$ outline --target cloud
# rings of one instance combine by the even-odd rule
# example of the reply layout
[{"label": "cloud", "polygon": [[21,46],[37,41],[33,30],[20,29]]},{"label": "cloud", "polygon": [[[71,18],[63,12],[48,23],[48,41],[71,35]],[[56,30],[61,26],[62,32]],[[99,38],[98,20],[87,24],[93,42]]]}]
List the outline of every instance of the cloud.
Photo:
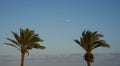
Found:
[{"label": "cloud", "polygon": [[[44,66],[86,66],[86,62],[85,62],[82,54],[72,54],[68,55],[47,55],[33,56],[29,56],[25,58],[25,65],[28,66],[41,66],[39,65]],[[91,66],[120,66],[120,62],[119,64],[120,58],[120,54],[118,53],[112,53],[110,54],[94,54],[95,56],[95,62],[91,64],[93,65]],[[20,56],[19,58],[15,56],[16,57],[12,56],[0,56],[0,66],[19,66],[20,62]]]}]

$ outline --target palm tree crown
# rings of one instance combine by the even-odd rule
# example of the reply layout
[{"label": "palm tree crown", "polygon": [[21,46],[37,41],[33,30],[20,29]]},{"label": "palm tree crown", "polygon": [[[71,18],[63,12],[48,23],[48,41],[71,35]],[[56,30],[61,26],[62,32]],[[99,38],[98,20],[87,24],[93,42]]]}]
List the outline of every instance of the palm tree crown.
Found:
[{"label": "palm tree crown", "polygon": [[102,34],[98,34],[97,31],[93,32],[92,32],[88,30],[89,31],[83,31],[82,33],[82,37],[80,37],[80,40],[76,40],[78,39],[74,40],[74,41],[83,48],[86,52],[86,55],[85,53],[84,57],[87,62],[93,62],[94,57],[92,53],[91,53],[93,49],[100,47],[111,47],[104,41],[106,40],[102,40],[99,38],[104,36]]},{"label": "palm tree crown", "polygon": [[46,47],[39,45],[38,41],[39,42],[43,42],[43,41],[40,37],[39,39],[39,35],[34,33],[34,30],[25,29],[21,29],[20,27],[20,35],[15,32],[12,32],[13,36],[14,36],[15,40],[10,38],[5,38],[11,42],[12,43],[4,43],[6,44],[14,47],[19,48],[23,51],[22,52],[28,53],[28,50],[34,48],[39,49],[43,49]]},{"label": "palm tree crown", "polygon": [[104,36],[101,34],[97,34],[97,31],[93,32],[87,31],[83,31],[82,36],[81,38],[80,36],[80,41],[78,40],[73,40],[78,44],[86,51],[91,51],[96,48],[99,47],[111,47],[104,41],[106,40],[102,40],[99,38]]}]

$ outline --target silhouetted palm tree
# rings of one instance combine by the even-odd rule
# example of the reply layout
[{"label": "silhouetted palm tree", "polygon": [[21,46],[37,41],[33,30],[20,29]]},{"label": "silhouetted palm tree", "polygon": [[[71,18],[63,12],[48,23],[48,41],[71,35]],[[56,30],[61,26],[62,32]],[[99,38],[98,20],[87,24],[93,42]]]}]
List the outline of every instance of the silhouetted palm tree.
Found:
[{"label": "silhouetted palm tree", "polygon": [[94,60],[94,55],[92,54],[92,50],[99,47],[110,47],[105,41],[100,39],[100,37],[104,37],[103,36],[102,34],[98,34],[97,31],[93,32],[92,32],[88,30],[89,31],[83,31],[82,33],[82,37],[80,37],[80,40],[75,39],[77,40],[73,40],[82,47],[86,52],[84,56],[85,61],[86,61],[88,66],[91,66],[91,64]]},{"label": "silhouetted palm tree", "polygon": [[45,47],[38,44],[40,43],[37,42],[42,42],[43,41],[40,37],[39,39],[39,35],[34,33],[34,30],[25,29],[21,29],[20,27],[20,34],[16,33],[17,32],[12,32],[13,36],[14,36],[15,40],[10,38],[5,38],[11,42],[12,43],[6,43],[4,44],[9,45],[17,48],[20,49],[21,53],[21,66],[24,66],[24,59],[25,53],[28,53],[29,56],[29,50],[33,48],[40,49],[45,49]]}]

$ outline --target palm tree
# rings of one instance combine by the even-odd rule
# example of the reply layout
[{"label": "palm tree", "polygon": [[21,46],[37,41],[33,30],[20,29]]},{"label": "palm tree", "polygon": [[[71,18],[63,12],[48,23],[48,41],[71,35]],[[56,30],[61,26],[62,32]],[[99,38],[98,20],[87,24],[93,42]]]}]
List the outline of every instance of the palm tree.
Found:
[{"label": "palm tree", "polygon": [[99,47],[111,47],[104,41],[106,40],[102,40],[99,38],[104,36],[102,34],[98,34],[97,31],[93,32],[92,32],[88,30],[87,31],[83,31],[82,33],[82,37],[80,37],[80,40],[76,40],[78,39],[74,40],[74,41],[83,48],[86,52],[84,56],[85,61],[86,61],[88,66],[91,66],[91,64],[94,60],[94,55],[92,54],[92,50]]},{"label": "palm tree", "polygon": [[12,32],[13,36],[14,36],[15,40],[10,38],[5,38],[10,41],[10,43],[6,43],[4,44],[9,45],[17,48],[20,49],[21,53],[21,66],[24,66],[24,57],[26,53],[29,55],[29,50],[33,48],[40,49],[45,49],[45,47],[38,44],[40,43],[37,42],[43,42],[43,41],[40,37],[39,39],[39,35],[34,33],[34,30],[30,30],[27,28],[28,29],[24,29],[20,28],[20,34],[16,33],[17,32]]}]

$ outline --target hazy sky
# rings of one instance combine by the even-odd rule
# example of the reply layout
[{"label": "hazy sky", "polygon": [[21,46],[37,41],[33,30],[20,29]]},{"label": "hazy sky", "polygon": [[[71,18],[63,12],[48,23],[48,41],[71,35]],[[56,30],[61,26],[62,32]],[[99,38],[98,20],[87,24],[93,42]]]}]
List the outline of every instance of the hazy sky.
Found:
[{"label": "hazy sky", "polygon": [[[82,55],[80,54],[72,54],[68,55],[45,55],[33,56],[35,57],[31,56],[26,56],[25,59],[25,66],[88,66],[85,64],[87,64],[83,59]],[[118,53],[114,54],[95,54],[95,55],[94,63],[92,63],[92,66],[120,66],[120,61],[119,63],[120,59],[120,54]],[[0,56],[0,65],[3,66],[19,66],[20,61],[20,57],[14,56]]]},{"label": "hazy sky", "polygon": [[11,31],[18,32],[19,32],[19,28],[27,28],[34,29],[36,33],[40,35],[40,36],[44,41],[44,42],[40,44],[43,45],[47,47],[45,50],[33,50],[29,53],[37,55],[44,54],[63,54],[78,53],[82,53],[84,52],[82,48],[73,41],[73,39],[79,39],[79,38],[81,35],[82,31],[86,30],[97,31],[100,33],[104,34],[104,38],[101,38],[107,41],[111,46],[111,48],[99,48],[94,51],[94,52],[99,53],[111,53],[116,52],[118,53],[120,49],[120,35],[119,37],[120,31],[120,0],[0,0],[0,55],[7,55],[9,54],[14,55],[18,55],[19,53],[16,48],[10,47],[2,44],[8,41],[4,38],[9,37],[13,38]]}]

